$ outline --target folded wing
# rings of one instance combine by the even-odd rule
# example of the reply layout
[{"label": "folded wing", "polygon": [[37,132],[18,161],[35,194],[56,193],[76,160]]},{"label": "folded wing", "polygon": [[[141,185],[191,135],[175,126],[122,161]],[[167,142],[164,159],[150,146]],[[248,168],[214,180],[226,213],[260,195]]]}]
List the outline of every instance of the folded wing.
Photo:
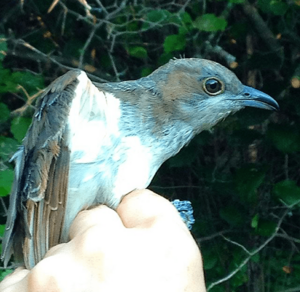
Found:
[{"label": "folded wing", "polygon": [[13,253],[17,262],[24,262],[27,268],[31,268],[40,261],[48,249],[60,242],[61,231],[63,227],[68,188],[68,179],[70,163],[70,139],[71,134],[68,119],[73,100],[77,98],[80,100],[85,91],[84,87],[92,84],[83,72],[79,70],[72,70],[54,81],[46,90],[39,100],[35,114],[31,125],[21,147],[12,158],[15,162],[15,178],[11,195],[5,234],[2,244],[2,259],[6,266]]}]

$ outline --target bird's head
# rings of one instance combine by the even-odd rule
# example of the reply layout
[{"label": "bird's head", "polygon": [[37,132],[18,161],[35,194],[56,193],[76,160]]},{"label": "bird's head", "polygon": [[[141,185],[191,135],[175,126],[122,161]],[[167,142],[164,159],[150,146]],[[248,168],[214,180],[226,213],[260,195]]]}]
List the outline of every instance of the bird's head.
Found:
[{"label": "bird's head", "polygon": [[276,101],[268,95],[260,91],[242,84],[233,72],[219,64],[208,60],[192,58],[190,59],[181,59],[173,60],[152,73],[149,77],[157,83],[158,92],[161,92],[162,102],[158,104],[156,110],[160,116],[163,110],[167,116],[171,112],[174,119],[180,119],[193,126],[197,132],[210,128],[230,114],[235,112],[247,106],[271,110],[278,110],[279,107]]}]

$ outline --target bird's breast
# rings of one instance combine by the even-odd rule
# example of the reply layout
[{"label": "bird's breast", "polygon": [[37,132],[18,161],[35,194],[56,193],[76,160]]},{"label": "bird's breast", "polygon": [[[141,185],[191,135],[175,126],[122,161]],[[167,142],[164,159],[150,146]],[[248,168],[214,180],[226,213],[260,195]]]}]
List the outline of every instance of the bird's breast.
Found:
[{"label": "bird's breast", "polygon": [[87,161],[88,155],[81,151],[76,151],[71,154],[71,161],[69,176],[69,181],[67,207],[64,230],[63,234],[67,237],[67,230],[69,230],[70,224],[80,210],[85,209],[98,204],[104,204],[113,208],[117,207],[122,197],[134,189],[146,188],[160,165],[155,165],[152,159],[152,155],[149,149],[141,144],[139,137],[135,136],[118,138],[114,143],[110,143],[101,146],[98,150],[98,157],[93,161]]}]

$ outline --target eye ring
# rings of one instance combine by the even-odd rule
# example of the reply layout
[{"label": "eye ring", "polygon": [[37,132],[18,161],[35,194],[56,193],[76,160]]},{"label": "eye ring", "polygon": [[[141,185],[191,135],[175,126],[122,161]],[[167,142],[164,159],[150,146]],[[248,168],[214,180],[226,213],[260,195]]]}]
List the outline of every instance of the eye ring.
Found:
[{"label": "eye ring", "polygon": [[203,88],[206,93],[213,96],[220,94],[224,92],[224,83],[218,79],[214,77],[210,77],[206,79],[205,79],[203,83]]}]

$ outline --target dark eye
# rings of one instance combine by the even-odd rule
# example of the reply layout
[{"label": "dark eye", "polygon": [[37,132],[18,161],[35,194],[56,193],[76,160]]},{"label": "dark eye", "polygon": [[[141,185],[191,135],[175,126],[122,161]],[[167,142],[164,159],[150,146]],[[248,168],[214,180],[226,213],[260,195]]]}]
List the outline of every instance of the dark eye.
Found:
[{"label": "dark eye", "polygon": [[207,94],[208,93],[210,95],[216,95],[222,93],[224,90],[224,86],[222,82],[215,78],[209,78],[205,80],[203,84],[203,88]]}]

